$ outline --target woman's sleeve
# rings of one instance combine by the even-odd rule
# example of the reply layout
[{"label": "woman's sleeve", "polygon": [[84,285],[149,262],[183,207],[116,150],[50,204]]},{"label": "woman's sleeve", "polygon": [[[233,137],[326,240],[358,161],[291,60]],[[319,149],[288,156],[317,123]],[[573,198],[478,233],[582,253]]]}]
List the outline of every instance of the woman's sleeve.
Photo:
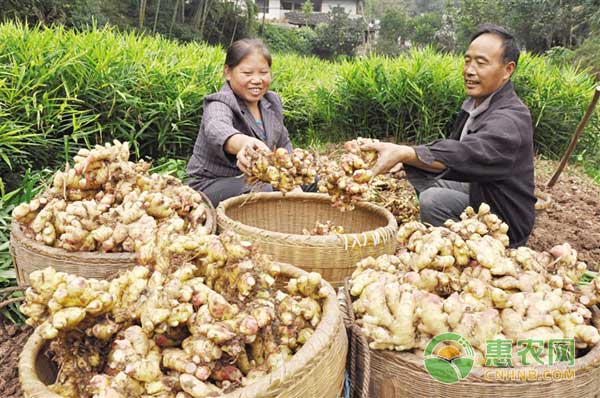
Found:
[{"label": "woman's sleeve", "polygon": [[283,108],[282,101],[279,95],[275,94],[274,96],[275,100],[275,109],[277,110],[277,114],[279,118],[281,123],[282,129],[279,139],[276,145],[278,148],[283,147],[290,153],[293,149],[292,145],[287,128],[285,126],[283,114]]},{"label": "woman's sleeve", "polygon": [[236,134],[240,134],[242,133],[233,126],[233,113],[230,107],[219,101],[214,101],[209,103],[205,106],[203,115],[204,133],[206,137],[206,142],[211,150],[225,158],[230,155],[225,152],[224,146],[227,140],[232,136]]}]

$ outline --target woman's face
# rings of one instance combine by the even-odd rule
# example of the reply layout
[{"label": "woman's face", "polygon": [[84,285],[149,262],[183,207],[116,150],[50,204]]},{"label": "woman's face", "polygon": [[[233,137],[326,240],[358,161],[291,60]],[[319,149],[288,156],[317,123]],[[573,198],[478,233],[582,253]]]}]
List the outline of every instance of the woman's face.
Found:
[{"label": "woman's face", "polygon": [[234,92],[248,105],[257,103],[267,92],[272,80],[269,64],[262,54],[257,52],[253,52],[243,58],[237,66],[230,68],[226,65],[224,70],[226,78]]}]

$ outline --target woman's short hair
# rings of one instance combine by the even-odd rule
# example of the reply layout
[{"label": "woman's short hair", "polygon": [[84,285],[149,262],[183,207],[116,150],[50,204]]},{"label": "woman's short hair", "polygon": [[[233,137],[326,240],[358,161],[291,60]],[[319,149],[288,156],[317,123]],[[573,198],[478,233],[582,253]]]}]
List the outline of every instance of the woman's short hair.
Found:
[{"label": "woman's short hair", "polygon": [[272,60],[269,50],[263,42],[259,39],[242,39],[234,42],[227,50],[225,64],[230,68],[234,68],[248,55],[256,52],[262,55],[267,61],[269,66],[271,66]]}]

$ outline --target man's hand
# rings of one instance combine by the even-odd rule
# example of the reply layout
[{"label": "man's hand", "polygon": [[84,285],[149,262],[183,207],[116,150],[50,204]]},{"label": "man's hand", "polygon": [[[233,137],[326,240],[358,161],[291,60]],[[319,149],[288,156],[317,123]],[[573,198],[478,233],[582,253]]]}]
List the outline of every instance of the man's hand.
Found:
[{"label": "man's hand", "polygon": [[396,173],[404,169],[403,164],[403,163],[398,162],[393,168],[389,170],[390,175],[391,174]]},{"label": "man's hand", "polygon": [[265,150],[270,151],[265,143],[253,137],[245,136],[246,140],[241,148],[236,155],[237,161],[237,167],[246,175],[249,170],[251,165],[249,160],[247,156],[247,150],[251,148],[260,148]]},{"label": "man's hand", "polygon": [[448,167],[443,163],[437,160],[430,164],[426,164],[420,161],[413,147],[391,143],[377,142],[362,145],[360,150],[376,150],[379,156],[376,164],[372,170],[375,175],[391,172],[399,171],[403,166],[404,163],[430,172],[439,173],[445,170]]},{"label": "man's hand", "polygon": [[374,143],[367,143],[360,146],[361,150],[374,150],[378,152],[378,158],[376,163],[372,170],[375,175],[386,173],[394,169],[399,169],[401,166],[401,162],[405,161],[406,149],[411,149],[403,145],[399,145],[391,143],[379,142]]}]

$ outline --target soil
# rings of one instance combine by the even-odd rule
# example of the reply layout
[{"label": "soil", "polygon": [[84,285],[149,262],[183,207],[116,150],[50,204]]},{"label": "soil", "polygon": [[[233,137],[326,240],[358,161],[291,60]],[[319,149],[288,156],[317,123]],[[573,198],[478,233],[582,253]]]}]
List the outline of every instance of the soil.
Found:
[{"label": "soil", "polygon": [[[530,247],[537,251],[548,250],[553,246],[568,241],[578,252],[578,258],[588,264],[588,268],[596,270],[600,267],[600,187],[596,184],[579,169],[572,167],[567,167],[557,182],[551,189],[545,191],[551,195],[550,205],[546,211],[538,211],[535,226],[528,243]],[[536,184],[538,189],[542,191],[557,167],[557,162],[540,161],[536,162]]]},{"label": "soil", "polygon": [[[538,211],[536,223],[528,244],[533,249],[539,251],[548,250],[556,244],[568,242],[578,251],[580,260],[587,262],[590,269],[598,269],[600,265],[600,187],[596,184],[579,169],[574,167],[567,167],[554,187],[549,190],[544,190],[545,185],[557,166],[556,162],[536,161],[536,183],[539,191],[544,191],[551,196],[546,209]],[[11,325],[7,327],[7,334],[0,332],[0,398],[22,398],[18,377],[17,366],[19,354],[32,329],[28,328],[21,329]],[[389,208],[401,222],[418,217],[418,207],[409,184],[400,173],[391,178],[382,178],[379,184],[378,191],[372,200]]]},{"label": "soil", "polygon": [[6,325],[6,334],[0,329],[0,397],[5,398],[23,398],[18,377],[18,370],[17,365],[21,351],[27,339],[33,330],[31,327],[21,328],[11,325]]}]

